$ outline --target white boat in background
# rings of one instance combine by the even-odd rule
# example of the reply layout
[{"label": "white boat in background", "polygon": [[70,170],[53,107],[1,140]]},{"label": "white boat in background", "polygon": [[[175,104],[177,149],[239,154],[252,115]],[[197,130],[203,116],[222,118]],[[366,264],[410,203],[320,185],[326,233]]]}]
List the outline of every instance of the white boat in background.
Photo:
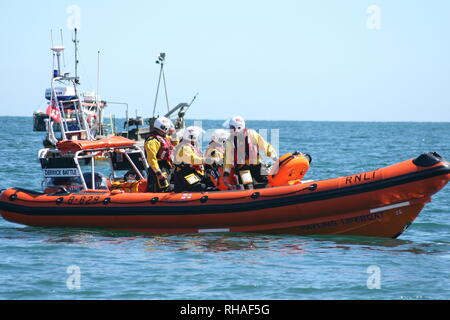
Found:
[{"label": "white boat in background", "polygon": [[[77,72],[78,61],[77,56],[78,47],[77,32],[75,28],[75,36],[73,41],[75,45],[75,76],[71,77],[69,73],[61,73],[61,60],[65,50],[64,46],[53,46],[53,71],[50,89],[46,89],[45,95],[48,105],[45,111],[39,109],[33,113],[33,131],[48,132],[43,142],[45,147],[54,148],[58,141],[67,139],[90,140],[100,139],[113,135],[123,136],[137,141],[141,146],[150,133],[154,122],[159,115],[156,110],[161,83],[164,87],[165,99],[167,111],[162,114],[168,118],[172,118],[175,128],[181,133],[185,126],[184,116],[196,99],[198,94],[194,96],[190,103],[182,102],[170,109],[168,98],[164,69],[166,54],[161,52],[156,61],[160,66],[160,70],[152,117],[144,119],[136,114],[136,118],[129,118],[128,103],[120,102],[106,102],[98,97],[98,74],[97,78],[97,92],[79,92],[80,81]],[[115,115],[110,115],[109,122],[105,122],[104,108],[109,104],[126,105],[125,120],[123,130],[117,130]],[[55,134],[60,131],[59,137]]]},{"label": "white boat in background", "polygon": [[[38,110],[33,113],[33,131],[46,131],[47,135],[44,141],[44,146],[54,146],[57,141],[63,139],[69,134],[72,139],[93,139],[108,136],[108,126],[103,123],[104,113],[104,109],[107,105],[107,102],[100,99],[96,93],[90,92],[80,93],[78,87],[80,83],[77,71],[78,60],[77,55],[78,48],[77,31],[75,28],[75,36],[73,41],[75,44],[75,76],[71,77],[69,73],[61,73],[61,60],[65,48],[62,46],[53,46],[51,49],[53,53],[53,71],[50,89],[45,89],[45,98],[48,104],[46,110]],[[70,133],[76,128],[81,131],[76,135]],[[61,136],[57,138],[54,132],[61,132]]]},{"label": "white boat in background", "polygon": [[[95,133],[90,123],[91,119],[88,119],[88,115],[83,106],[83,101],[78,91],[79,77],[71,77],[69,73],[61,74],[60,59],[61,55],[65,47],[53,47],[52,50],[56,56],[57,60],[57,69],[54,69],[53,76],[51,80],[51,87],[45,91],[45,97],[49,102],[46,112],[50,117],[46,121],[46,127],[47,135],[43,145],[50,147],[54,147],[58,141],[65,140],[95,140]],[[54,123],[58,123],[60,128],[60,137],[56,137],[55,132],[53,127]]]}]

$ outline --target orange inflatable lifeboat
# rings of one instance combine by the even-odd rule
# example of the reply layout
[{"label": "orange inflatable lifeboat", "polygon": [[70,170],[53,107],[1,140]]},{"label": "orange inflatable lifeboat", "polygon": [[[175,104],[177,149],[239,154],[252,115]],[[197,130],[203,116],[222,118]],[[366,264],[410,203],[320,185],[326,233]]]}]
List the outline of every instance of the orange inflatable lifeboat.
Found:
[{"label": "orange inflatable lifeboat", "polygon": [[[280,170],[272,176],[271,183],[284,185],[251,190],[172,193],[126,192],[122,190],[111,190],[98,183],[68,168],[49,168],[53,166],[77,166],[78,158],[94,157],[98,151],[110,155],[114,171],[135,169],[139,176],[147,164],[141,150],[133,145],[122,146],[116,145],[107,146],[104,140],[102,145],[97,149],[91,144],[87,150],[74,150],[73,158],[67,155],[43,157],[41,163],[48,176],[73,174],[80,179],[84,189],[77,191],[70,191],[63,188],[53,193],[44,193],[16,188],[11,188],[2,192],[0,196],[0,212],[3,218],[11,222],[38,227],[86,227],[158,234],[229,232],[253,232],[273,234],[294,234],[298,235],[333,234],[386,237],[397,237],[407,229],[434,194],[443,188],[450,180],[450,164],[436,153],[430,153],[386,167],[365,172],[326,180],[289,183],[302,178],[309,165],[308,157],[298,154],[287,155],[281,159]],[[291,177],[280,177],[286,169],[288,173],[295,169]],[[110,184],[114,184],[116,177],[112,173]]]}]

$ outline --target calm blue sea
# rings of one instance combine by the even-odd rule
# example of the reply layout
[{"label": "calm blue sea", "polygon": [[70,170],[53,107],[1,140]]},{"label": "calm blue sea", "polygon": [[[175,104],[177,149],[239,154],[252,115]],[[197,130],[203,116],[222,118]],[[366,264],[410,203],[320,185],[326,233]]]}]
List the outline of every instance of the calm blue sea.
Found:
[{"label": "calm blue sea", "polygon": [[[184,235],[180,236],[135,234],[83,229],[52,229],[28,227],[9,223],[0,218],[0,299],[251,299],[450,299],[450,186],[446,186],[425,208],[410,228],[398,239],[322,236],[305,237],[238,234]],[[416,157],[424,152],[435,151],[450,159],[450,123],[381,123],[345,122],[248,121],[249,127],[267,130],[269,140],[278,135],[280,153],[298,150],[313,155],[312,166],[305,179],[324,179],[371,170]],[[41,172],[36,156],[45,133],[32,131],[32,117],[0,117],[0,140],[2,145],[0,159],[0,189],[19,187],[40,190]],[[204,129],[219,127],[223,121],[203,121]]]}]

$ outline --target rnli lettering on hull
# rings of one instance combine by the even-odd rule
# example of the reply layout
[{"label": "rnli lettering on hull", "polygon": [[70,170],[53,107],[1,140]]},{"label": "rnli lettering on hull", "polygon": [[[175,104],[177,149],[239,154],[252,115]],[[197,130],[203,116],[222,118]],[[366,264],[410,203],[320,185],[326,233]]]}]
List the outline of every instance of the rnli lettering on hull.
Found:
[{"label": "rnli lettering on hull", "polygon": [[374,172],[367,172],[360,174],[349,176],[345,177],[345,184],[347,185],[359,183],[364,182],[368,182],[376,179],[376,171],[372,171]]}]

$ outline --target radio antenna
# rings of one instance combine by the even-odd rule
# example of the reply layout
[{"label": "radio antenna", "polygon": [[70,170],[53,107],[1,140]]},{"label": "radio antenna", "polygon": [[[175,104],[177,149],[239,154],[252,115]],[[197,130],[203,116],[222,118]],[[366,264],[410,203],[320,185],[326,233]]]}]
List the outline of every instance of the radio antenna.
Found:
[{"label": "radio antenna", "polygon": [[[61,45],[63,47],[64,47],[63,34],[62,29],[60,29]],[[64,68],[66,68],[65,59],[64,50],[62,53],[63,58],[63,62]]]},{"label": "radio antenna", "polygon": [[75,46],[75,78],[79,77],[78,76],[78,62],[79,64],[78,55],[78,48],[79,40],[77,38],[77,28],[74,28],[74,36],[73,40],[72,40]]},{"label": "radio antenna", "polygon": [[163,79],[165,92],[166,103],[168,112],[170,111],[169,103],[168,98],[167,87],[166,83],[165,74],[164,70],[162,70]]},{"label": "radio antenna", "polygon": [[53,37],[53,33],[51,28],[50,32],[51,34],[51,44],[53,48],[54,46]]},{"label": "radio antenna", "polygon": [[[55,47],[54,46],[53,35],[52,29],[50,30],[51,38],[51,48]],[[53,71],[55,68],[55,53],[53,50]]]},{"label": "radio antenna", "polygon": [[97,108],[99,105],[99,86],[100,70],[100,51],[98,51],[97,69],[97,89],[96,98],[96,102]]}]

